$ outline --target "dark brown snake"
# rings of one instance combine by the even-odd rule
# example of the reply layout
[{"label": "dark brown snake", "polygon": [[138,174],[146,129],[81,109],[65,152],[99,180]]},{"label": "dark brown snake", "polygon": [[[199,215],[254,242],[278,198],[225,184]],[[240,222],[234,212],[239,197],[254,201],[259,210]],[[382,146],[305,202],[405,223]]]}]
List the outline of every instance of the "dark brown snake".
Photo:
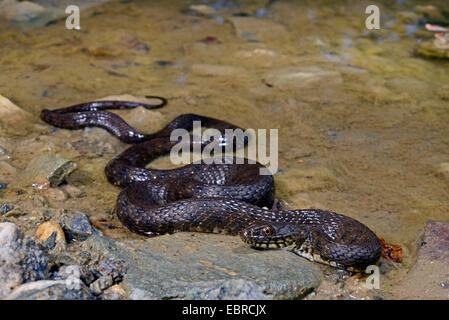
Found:
[{"label": "dark brown snake", "polygon": [[[123,101],[96,101],[54,110],[42,110],[41,119],[54,126],[69,129],[78,129],[86,127],[102,127],[125,142],[135,144],[111,160],[105,168],[106,177],[112,184],[124,188],[118,196],[116,212],[121,222],[131,231],[149,236],[180,231],[221,232],[232,235],[240,235],[243,241],[257,248],[288,247],[294,252],[311,260],[328,264],[348,270],[363,270],[367,265],[376,263],[381,254],[381,244],[377,236],[367,227],[354,219],[333,212],[315,209],[297,210],[269,210],[262,207],[272,208],[274,200],[274,181],[272,175],[260,175],[259,170],[263,165],[245,160],[243,164],[236,164],[236,158],[229,157],[217,158],[230,162],[206,164],[202,161],[171,170],[146,169],[146,165],[157,157],[168,154],[179,141],[170,141],[170,135],[174,129],[181,128],[192,131],[193,121],[201,121],[201,126],[218,129],[222,135],[222,142],[235,144],[234,140],[225,135],[225,129],[239,129],[226,121],[193,114],[185,114],[177,117],[158,132],[146,135],[136,131],[117,115],[104,110],[111,109],[128,109],[142,106],[148,109],[160,108],[166,104],[165,98],[150,97],[160,99],[161,103],[153,105]],[[191,139],[190,148],[197,142],[203,148],[211,141],[197,141]]]}]

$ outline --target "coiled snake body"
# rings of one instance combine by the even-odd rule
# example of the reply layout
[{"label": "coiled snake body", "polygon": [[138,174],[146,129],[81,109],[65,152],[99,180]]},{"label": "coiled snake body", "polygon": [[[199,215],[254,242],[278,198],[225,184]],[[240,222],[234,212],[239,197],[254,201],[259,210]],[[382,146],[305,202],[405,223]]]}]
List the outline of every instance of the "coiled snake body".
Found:
[{"label": "coiled snake body", "polygon": [[[217,158],[212,164],[201,161],[176,169],[166,170],[146,169],[146,165],[157,157],[167,154],[178,141],[170,141],[170,135],[174,129],[181,128],[191,131],[194,121],[201,121],[201,126],[218,129],[224,142],[233,143],[225,134],[225,129],[238,129],[234,125],[217,119],[191,114],[180,115],[157,133],[146,135],[136,131],[118,116],[105,110],[110,109],[127,109],[142,106],[149,109],[159,108],[166,104],[166,99],[158,97],[148,97],[160,99],[162,103],[154,105],[122,101],[97,101],[54,110],[42,110],[41,119],[54,126],[69,129],[77,129],[85,127],[102,127],[125,142],[135,144],[111,160],[105,168],[106,177],[112,183],[123,188],[117,199],[116,212],[121,222],[131,231],[149,236],[181,231],[218,232],[241,236],[242,240],[257,248],[288,247],[298,254],[312,260],[348,270],[360,270],[380,259],[381,245],[376,235],[367,227],[354,219],[333,212],[315,209],[299,210],[269,210],[261,207],[272,207],[274,199],[274,181],[272,175],[260,175],[259,170],[263,166],[244,159],[242,164],[236,164],[238,158],[228,157]],[[192,140],[191,145],[199,142],[202,148],[210,142]]]}]

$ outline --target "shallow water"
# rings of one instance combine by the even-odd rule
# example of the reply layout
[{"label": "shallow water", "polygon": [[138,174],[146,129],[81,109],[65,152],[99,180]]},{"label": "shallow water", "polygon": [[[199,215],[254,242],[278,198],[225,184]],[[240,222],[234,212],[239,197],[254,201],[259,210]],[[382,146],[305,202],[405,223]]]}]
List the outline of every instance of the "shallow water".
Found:
[{"label": "shallow water", "polygon": [[[0,37],[0,93],[36,117],[43,108],[56,108],[113,95],[129,94],[134,96],[161,95],[170,101],[166,107],[157,111],[134,110],[120,113],[142,131],[151,132],[181,113],[197,113],[224,119],[244,128],[279,129],[279,173],[275,175],[278,196],[292,208],[314,207],[339,212],[360,220],[388,242],[404,248],[404,261],[383,277],[381,293],[385,298],[400,298],[407,294],[395,289],[415,262],[427,220],[449,221],[448,170],[443,163],[449,162],[449,60],[424,58],[415,53],[418,42],[429,36],[419,24],[399,21],[398,12],[413,12],[417,5],[430,5],[433,1],[388,1],[378,2],[382,14],[381,29],[369,31],[364,27],[366,1],[275,1],[251,20],[244,16],[264,7],[266,1],[254,1],[234,6],[218,7],[214,17],[195,15],[186,9],[193,1],[115,1],[82,12],[80,31],[65,30],[63,19],[43,28],[23,32],[3,22]],[[119,190],[107,183],[103,173],[104,164],[127,146],[94,129],[96,139],[104,139],[109,145],[95,154],[89,146],[89,140],[84,132],[52,131],[41,122],[38,126],[2,125],[0,135],[11,156],[10,165],[23,169],[34,155],[51,151],[76,160],[79,167],[74,183],[82,188],[87,196],[76,200],[70,199],[58,206],[88,212],[92,221],[115,226],[106,231],[113,237],[136,237],[123,229],[111,212]],[[3,194],[4,199],[17,203],[13,191]],[[157,160],[156,166],[167,167],[167,159]],[[86,144],[87,155],[77,152]],[[63,146],[68,139],[74,148]],[[27,191],[32,195],[42,191]]]}]

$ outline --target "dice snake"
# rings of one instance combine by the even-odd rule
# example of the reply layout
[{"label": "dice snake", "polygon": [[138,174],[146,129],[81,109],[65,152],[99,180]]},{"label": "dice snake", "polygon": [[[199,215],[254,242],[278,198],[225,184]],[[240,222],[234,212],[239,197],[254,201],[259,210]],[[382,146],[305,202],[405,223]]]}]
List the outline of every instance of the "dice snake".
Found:
[{"label": "dice snake", "polygon": [[[351,271],[362,270],[368,265],[376,263],[381,255],[381,244],[375,233],[359,221],[338,213],[317,209],[283,210],[273,207],[275,192],[273,175],[260,174],[261,164],[247,159],[225,156],[214,157],[212,162],[203,159],[178,168],[167,170],[158,170],[145,167],[153,160],[169,153],[179,140],[170,138],[175,129],[193,130],[193,121],[201,121],[202,126],[218,130],[221,134],[221,145],[236,144],[235,138],[226,134],[226,129],[241,129],[225,121],[194,114],[184,114],[177,117],[160,130],[151,134],[144,134],[134,129],[119,116],[106,110],[113,109],[130,109],[140,106],[150,109],[160,108],[167,103],[165,98],[153,96],[147,98],[159,99],[160,103],[148,104],[126,101],[95,101],[53,110],[44,109],[41,113],[42,120],[56,127],[68,129],[79,129],[87,127],[102,127],[124,142],[133,145],[112,159],[104,170],[109,182],[123,188],[117,199],[115,210],[121,222],[131,231],[142,235],[151,236],[182,231],[216,232],[240,236],[243,241],[256,248],[286,248],[308,259]],[[197,145],[202,150],[212,141],[191,138],[188,146],[191,150]]]}]

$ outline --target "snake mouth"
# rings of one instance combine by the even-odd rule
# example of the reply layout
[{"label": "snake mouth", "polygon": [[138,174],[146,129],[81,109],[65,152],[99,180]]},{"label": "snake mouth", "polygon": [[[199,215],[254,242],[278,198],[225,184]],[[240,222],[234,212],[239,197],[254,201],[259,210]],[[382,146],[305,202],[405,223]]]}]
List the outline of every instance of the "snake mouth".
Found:
[{"label": "snake mouth", "polygon": [[253,225],[244,229],[240,232],[240,236],[242,240],[246,243],[251,245],[251,247],[258,249],[283,248],[291,246],[294,242],[290,236],[277,234],[276,229],[273,225]]},{"label": "snake mouth", "polygon": [[258,241],[254,240],[249,243],[253,248],[260,249],[280,248],[285,248],[290,246],[291,244],[291,240],[290,242],[288,238],[286,239],[279,239],[264,241]]}]

